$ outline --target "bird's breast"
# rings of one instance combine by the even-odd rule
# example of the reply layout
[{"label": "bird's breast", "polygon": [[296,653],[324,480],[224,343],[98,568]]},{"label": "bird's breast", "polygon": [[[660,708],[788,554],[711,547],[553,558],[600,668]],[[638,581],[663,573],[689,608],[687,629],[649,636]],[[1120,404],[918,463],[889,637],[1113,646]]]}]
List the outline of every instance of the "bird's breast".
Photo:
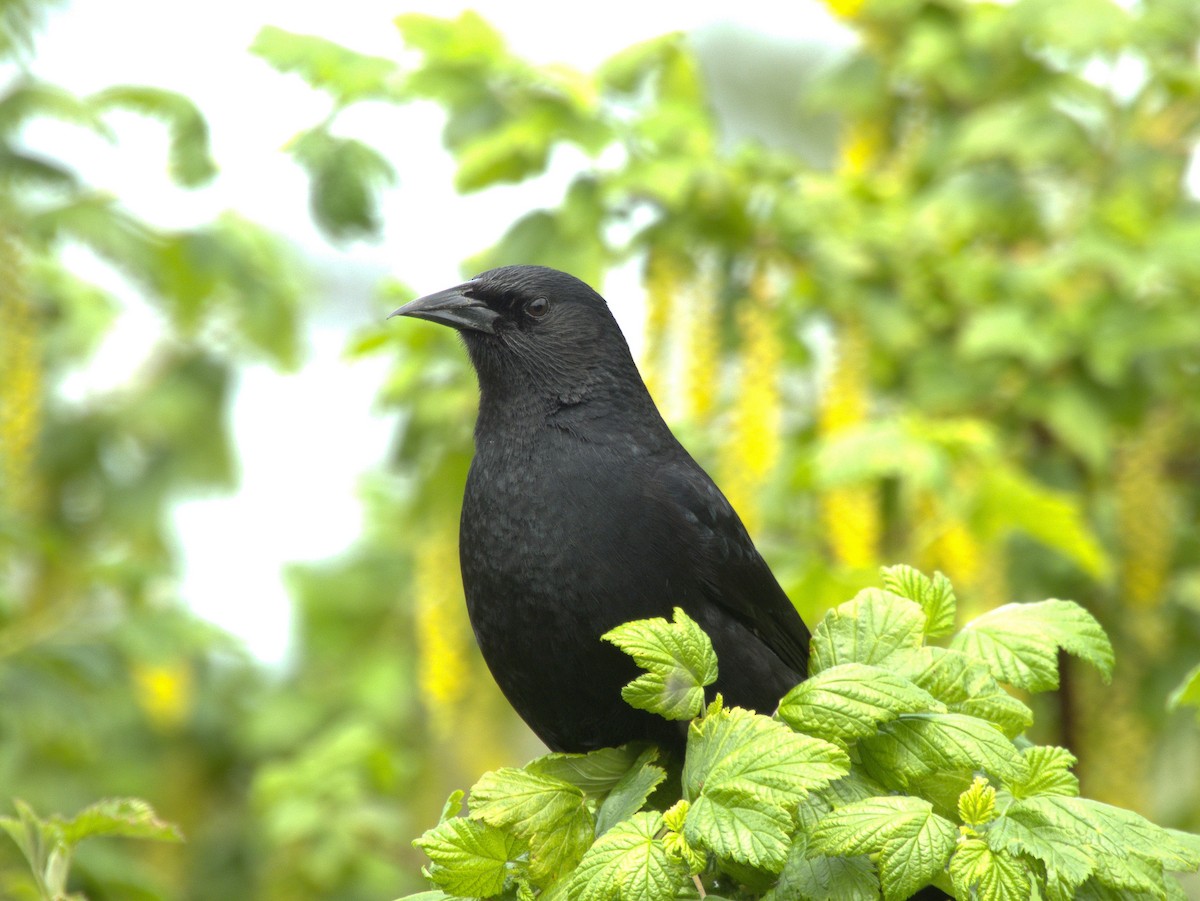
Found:
[{"label": "bird's breast", "polygon": [[556,434],[538,442],[479,446],[466,485],[460,535],[462,570],[469,611],[482,645],[490,629],[512,630],[514,617],[530,619],[527,625],[585,628],[598,634],[634,616],[622,616],[621,607],[640,616],[669,614],[668,591],[673,575],[645,535],[653,533],[651,513],[639,488],[640,461],[617,446],[601,446]]}]

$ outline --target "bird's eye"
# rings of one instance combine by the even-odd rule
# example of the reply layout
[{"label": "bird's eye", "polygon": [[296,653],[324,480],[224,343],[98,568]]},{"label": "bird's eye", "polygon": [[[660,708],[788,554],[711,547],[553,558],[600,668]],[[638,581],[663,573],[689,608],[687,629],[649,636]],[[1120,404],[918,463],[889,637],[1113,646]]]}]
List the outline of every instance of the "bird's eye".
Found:
[{"label": "bird's eye", "polygon": [[536,319],[542,318],[548,311],[550,307],[549,301],[544,297],[536,297],[525,304],[524,311],[530,317]]}]

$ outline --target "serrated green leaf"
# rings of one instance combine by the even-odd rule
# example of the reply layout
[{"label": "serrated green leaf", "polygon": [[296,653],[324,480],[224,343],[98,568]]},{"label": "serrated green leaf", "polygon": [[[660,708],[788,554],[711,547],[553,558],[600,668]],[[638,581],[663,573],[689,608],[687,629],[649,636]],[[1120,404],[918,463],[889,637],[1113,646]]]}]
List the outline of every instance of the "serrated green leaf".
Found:
[{"label": "serrated green leaf", "polygon": [[451,817],[429,830],[413,843],[429,857],[433,865],[429,870],[430,879],[456,897],[485,898],[500,894],[513,868],[514,861],[525,849],[524,843],[511,833],[474,819]]},{"label": "serrated green leaf", "polygon": [[821,787],[849,771],[849,760],[844,750],[819,739],[797,734],[781,723],[736,707],[712,712],[690,726],[683,778],[685,797],[690,803],[684,831],[688,841],[719,856],[751,866],[778,873],[786,859],[794,809],[807,792]]},{"label": "serrated green leaf", "polygon": [[957,601],[950,579],[937,571],[932,578],[909,566],[897,565],[882,569],[884,588],[895,594],[908,599],[920,605],[926,616],[925,632],[927,636],[938,636],[953,632]]},{"label": "serrated green leaf", "polygon": [[788,837],[794,825],[792,815],[781,807],[760,802],[743,793],[715,790],[702,795],[690,805],[684,832],[689,844],[707,849],[719,857],[771,872],[778,872],[786,860],[789,844]]},{"label": "serrated green leaf", "polygon": [[183,841],[183,837],[176,826],[160,819],[148,803],[139,799],[129,798],[115,798],[103,800],[89,806],[68,821],[55,817],[53,822],[67,845],[73,845],[87,838],[101,836],[117,836],[175,842]]},{"label": "serrated green leaf", "polygon": [[1079,796],[1079,779],[1070,771],[1077,759],[1066,749],[1052,746],[1032,746],[1022,750],[1021,754],[1026,764],[1026,772],[1024,776],[1010,781],[1005,787],[1015,798],[1024,798],[1039,795]]},{"label": "serrated green leaf", "polygon": [[925,626],[925,615],[920,606],[909,600],[881,589],[869,588],[859,592],[853,599],[840,605],[827,613],[813,632],[810,676],[842,663],[885,664],[897,652],[915,649],[922,645]]},{"label": "serrated green leaf", "polygon": [[1102,854],[1097,856],[1095,871],[1091,879],[1102,885],[1136,897],[1149,897],[1162,901],[1166,899],[1166,883],[1167,879],[1162,863],[1135,854],[1117,855]]},{"label": "serrated green leaf", "polygon": [[978,770],[1003,780],[1019,778],[1024,772],[1024,764],[1019,753],[1008,738],[989,722],[960,714],[922,714],[904,714],[894,721],[881,726],[877,734],[858,742],[858,751],[867,774],[892,788],[905,788],[914,781],[938,771]]},{"label": "serrated green leaf", "polygon": [[945,710],[944,706],[928,693],[904,677],[884,668],[857,663],[846,663],[825,669],[793,688],[780,702],[778,716],[798,731],[824,739],[845,747],[864,737],[874,734],[879,725],[893,720],[902,713]]},{"label": "serrated green leaf", "polygon": [[820,788],[849,772],[849,759],[842,749],[820,739],[797,734],[781,723],[741,708],[732,707],[711,714],[690,726],[683,778],[685,799],[693,801],[704,793],[718,789],[749,794],[773,804],[791,808],[809,791]]},{"label": "serrated green leaf", "polygon": [[969,789],[960,795],[957,804],[960,819],[965,825],[978,828],[992,821],[996,815],[995,805],[996,797],[996,790],[981,777],[976,777]]},{"label": "serrated green leaf", "polygon": [[643,812],[619,823],[599,838],[583,857],[571,878],[569,893],[573,901],[672,901],[680,887],[688,878],[687,870],[679,863],[671,859],[660,841],[654,838],[663,825],[661,814],[654,812]]},{"label": "serrated green leaf", "polygon": [[991,824],[984,837],[990,848],[1028,856],[1041,861],[1046,871],[1048,890],[1062,897],[1073,897],[1075,890],[1089,878],[1095,867],[1095,853],[1079,845],[1072,835],[1062,828],[1045,826],[1036,828],[1008,815],[1011,808]]},{"label": "serrated green leaf", "polygon": [[601,636],[633,657],[638,666],[647,671],[622,689],[622,697],[633,707],[651,712],[672,720],[691,720],[704,709],[704,687],[715,682],[718,674],[717,659],[708,636],[682,609],[677,607],[671,623],[660,617],[623,624]]},{"label": "serrated green leaf", "polygon": [[828,808],[834,809],[853,803],[886,794],[887,790],[870,778],[859,768],[854,768],[850,773],[809,795],[810,799],[816,797],[826,804]]},{"label": "serrated green leaf", "polygon": [[[874,866],[868,856],[832,856],[819,853],[810,847],[809,837],[822,817],[834,809],[823,795],[852,780],[854,776],[847,776],[818,792],[810,793],[797,808],[798,828],[793,837],[787,860],[775,886],[763,901],[879,901],[880,885]],[[862,800],[876,795],[869,793],[852,800]],[[845,792],[840,789],[834,792],[840,797]]]},{"label": "serrated green leaf", "polygon": [[666,777],[666,772],[660,767],[653,765],[649,761],[654,759],[657,753],[654,749],[648,749],[643,755],[644,762],[640,761],[625,774],[612,789],[598,809],[596,815],[595,831],[597,836],[604,834],[617,823],[628,818],[641,809],[652,792]]},{"label": "serrated green leaf", "polygon": [[1094,849],[1097,861],[1105,855],[1118,859],[1132,854],[1159,862],[1171,871],[1189,871],[1200,868],[1200,847],[1130,811],[1090,799],[1057,795],[1039,795],[1014,801],[1005,812],[1006,816],[1042,833],[1052,830],[1085,848]]},{"label": "serrated green leaf", "polygon": [[585,753],[553,753],[537,758],[526,765],[523,769],[528,772],[564,781],[577,786],[589,795],[600,796],[607,794],[632,770],[657,760],[658,749],[634,743],[614,748],[604,748]]},{"label": "serrated green leaf", "polygon": [[935,814],[928,801],[906,796],[896,796],[862,801],[835,810],[823,817],[810,837],[810,846],[827,855],[852,855],[877,854],[880,879],[886,900],[906,898],[919,888],[927,884],[944,869],[955,846],[958,831],[951,822]]},{"label": "serrated green leaf", "polygon": [[789,851],[788,857],[775,886],[763,901],[878,901],[880,893],[880,881],[868,856],[832,856],[812,852],[805,835],[798,833]]},{"label": "serrated green leaf", "polygon": [[1031,896],[1031,874],[1026,864],[1005,852],[992,850],[982,839],[966,839],[958,845],[949,865],[951,879],[958,897],[976,899],[980,901],[1027,901]]},{"label": "serrated green leaf", "polygon": [[1107,679],[1111,676],[1114,660],[1111,643],[1096,619],[1076,603],[1062,600],[1047,600],[1038,603],[1008,604],[983,614],[969,623],[952,639],[951,647],[983,662],[999,681],[1033,692],[1049,690],[1058,687],[1058,652],[1060,648],[1095,665]]},{"label": "serrated green leaf", "polygon": [[529,877],[535,884],[544,885],[575,865],[590,844],[595,834],[594,818],[581,789],[564,781],[513,768],[504,768],[484,775],[470,791],[471,815],[493,825],[510,830],[528,843],[530,851]]},{"label": "serrated green leaf", "polygon": [[978,717],[994,724],[1012,739],[1024,731],[1033,723],[1033,713],[1027,706],[1003,689],[983,664],[956,651],[927,646],[896,657],[890,666],[899,674],[907,678],[945,704],[948,712]]},{"label": "serrated green leaf", "polygon": [[291,32],[271,25],[260,30],[250,48],[250,52],[260,57],[281,72],[297,74],[314,87],[329,92],[340,105],[364,99],[393,99],[397,93],[390,85],[398,67],[394,61],[387,58],[362,54],[322,37]]}]

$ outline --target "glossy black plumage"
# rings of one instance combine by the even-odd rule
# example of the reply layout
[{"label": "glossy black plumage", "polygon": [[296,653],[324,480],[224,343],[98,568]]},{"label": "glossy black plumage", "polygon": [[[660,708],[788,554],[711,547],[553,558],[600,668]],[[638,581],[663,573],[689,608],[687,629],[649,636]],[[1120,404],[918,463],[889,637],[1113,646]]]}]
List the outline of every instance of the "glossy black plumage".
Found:
[{"label": "glossy black plumage", "polygon": [[682,606],[712,637],[721,670],[716,687],[730,703],[770,713],[781,696],[807,673],[809,633],[724,496],[671,433],[651,400],[618,326],[602,297],[573,276],[543,267],[517,266],[491,270],[459,286],[414,301],[395,312],[452,326],[460,331],[478,376],[481,398],[475,434],[476,449],[465,491],[460,534],[460,560],[470,619],[484,657],[509,702],[552,750],[583,751],[641,738],[680,748],[682,727],[625,705],[619,690],[639,673],[629,658],[599,636],[621,622],[655,616],[670,617],[673,606]]}]

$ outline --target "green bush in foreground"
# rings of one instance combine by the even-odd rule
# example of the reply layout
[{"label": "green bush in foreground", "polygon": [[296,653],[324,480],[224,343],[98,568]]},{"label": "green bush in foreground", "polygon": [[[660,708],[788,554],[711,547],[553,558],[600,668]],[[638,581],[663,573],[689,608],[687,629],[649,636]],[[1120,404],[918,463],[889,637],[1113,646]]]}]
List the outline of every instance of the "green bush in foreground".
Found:
[{"label": "green bush in foreground", "polygon": [[689,723],[682,774],[657,761],[657,749],[629,746],[583,754],[549,754],[522,767],[486,772],[470,791],[468,815],[461,815],[463,792],[452,794],[439,823],[414,842],[431,860],[426,873],[436,888],[406,901],[493,897],[582,901],[653,901],[713,895],[774,901],[902,899],[931,883],[962,899],[1165,899],[1186,897],[1170,873],[1200,869],[1200,837],[1158,827],[1136,813],[1080,797],[1073,756],[1063,748],[1034,745],[1020,736],[1033,722],[1032,710],[1000,685],[1035,693],[1057,687],[1060,649],[1090,662],[1107,678],[1114,664],[1111,643],[1093,616],[1071,601],[1009,604],[972,620],[942,647],[926,643],[952,632],[957,599],[948,580],[899,566],[883,570],[884,589],[869,588],[827,614],[813,635],[810,678],[787,694],[773,718],[705,701],[704,688],[716,680],[717,662],[705,633],[678,608],[671,624],[659,618],[622,625],[604,637],[634,657],[646,673],[626,687],[624,698],[633,706]]}]

